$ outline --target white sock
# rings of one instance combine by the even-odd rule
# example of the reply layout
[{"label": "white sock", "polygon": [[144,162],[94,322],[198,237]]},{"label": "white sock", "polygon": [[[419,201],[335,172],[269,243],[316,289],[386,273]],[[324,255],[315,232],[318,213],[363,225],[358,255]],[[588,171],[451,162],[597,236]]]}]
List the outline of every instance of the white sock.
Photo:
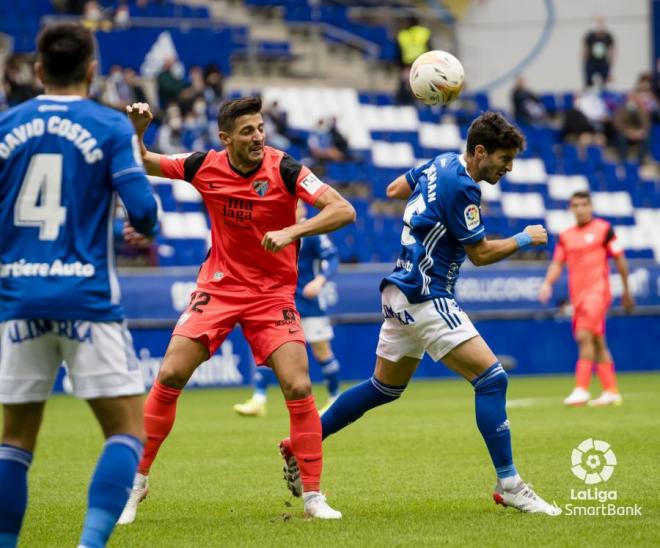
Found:
[{"label": "white sock", "polygon": [[499,478],[499,481],[503,489],[507,491],[513,490],[519,483],[523,483],[521,478],[517,473],[515,476],[511,476],[503,478]]},{"label": "white sock", "polygon": [[260,404],[265,404],[267,400],[267,398],[265,394],[255,393],[252,397],[252,399],[255,403]]}]

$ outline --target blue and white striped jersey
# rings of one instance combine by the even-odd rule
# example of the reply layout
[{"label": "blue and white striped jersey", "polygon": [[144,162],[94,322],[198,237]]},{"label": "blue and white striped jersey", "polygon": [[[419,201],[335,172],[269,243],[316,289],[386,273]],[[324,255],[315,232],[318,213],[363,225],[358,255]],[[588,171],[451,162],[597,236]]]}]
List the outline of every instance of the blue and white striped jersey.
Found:
[{"label": "blue and white striped jersey", "polygon": [[336,247],[326,234],[304,237],[301,241],[301,246],[298,259],[298,278],[295,296],[296,307],[302,318],[325,316],[327,307],[325,287],[317,297],[309,299],[303,296],[302,292],[305,286],[319,274],[323,274],[329,280],[336,272],[339,265],[339,254]]},{"label": "blue and white striped jersey", "polygon": [[404,213],[404,226],[401,237],[402,249],[394,271],[381,282],[381,289],[388,284],[394,284],[404,293],[410,303],[418,303],[441,297],[453,297],[454,287],[459,274],[459,270],[466,256],[463,244],[474,244],[485,237],[485,229],[482,223],[479,210],[481,193],[479,185],[467,173],[463,158],[457,153],[446,153],[417,168],[411,169],[405,177],[413,190]]},{"label": "blue and white striped jersey", "polygon": [[121,197],[133,227],[144,234],[152,234],[157,224],[157,205],[143,167],[135,133],[126,115],[77,96],[49,96],[43,95],[0,114],[0,321],[12,319],[44,319],[114,321],[122,318],[119,289],[113,257],[113,224],[116,190]]}]

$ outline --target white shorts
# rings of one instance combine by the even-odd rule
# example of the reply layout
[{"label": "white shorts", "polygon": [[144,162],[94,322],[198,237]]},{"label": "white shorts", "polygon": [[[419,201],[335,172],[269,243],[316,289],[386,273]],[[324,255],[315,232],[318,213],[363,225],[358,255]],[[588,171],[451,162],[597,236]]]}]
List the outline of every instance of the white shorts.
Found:
[{"label": "white shorts", "polygon": [[311,317],[301,318],[301,321],[305,337],[308,343],[313,343],[333,340],[334,332],[328,316],[318,316],[316,317]]},{"label": "white shorts", "polygon": [[64,320],[12,320],[0,323],[0,402],[7,404],[47,401],[62,361],[66,364],[75,396],[84,399],[138,395],[144,392],[144,380],[135,354],[131,336],[123,322],[99,322]]},{"label": "white shorts", "polygon": [[438,361],[460,344],[479,335],[476,329],[467,315],[458,305],[454,299],[440,298],[416,304],[410,304],[404,294],[395,285],[391,284],[386,286],[382,293],[382,304],[384,321],[381,327],[376,355],[396,363],[405,356],[422,359],[426,351],[434,360]]}]

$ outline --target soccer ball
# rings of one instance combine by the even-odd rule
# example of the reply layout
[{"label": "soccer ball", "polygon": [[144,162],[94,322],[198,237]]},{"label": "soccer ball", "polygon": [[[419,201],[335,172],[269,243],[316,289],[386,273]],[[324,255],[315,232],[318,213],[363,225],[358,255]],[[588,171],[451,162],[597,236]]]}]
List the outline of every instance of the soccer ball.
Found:
[{"label": "soccer ball", "polygon": [[411,68],[409,78],[412,91],[419,100],[428,105],[447,105],[459,96],[463,86],[464,78],[464,70],[460,61],[450,53],[438,50],[433,50],[420,55],[414,62]]}]

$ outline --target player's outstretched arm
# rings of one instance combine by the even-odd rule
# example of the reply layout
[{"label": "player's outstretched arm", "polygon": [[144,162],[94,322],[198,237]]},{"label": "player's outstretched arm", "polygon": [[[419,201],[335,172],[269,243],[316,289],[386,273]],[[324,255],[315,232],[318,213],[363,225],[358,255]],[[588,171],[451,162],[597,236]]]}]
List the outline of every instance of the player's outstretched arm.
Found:
[{"label": "player's outstretched arm", "polygon": [[545,279],[539,291],[539,299],[543,304],[547,304],[552,296],[552,288],[553,286],[559,278],[563,269],[563,261],[556,259],[554,259],[548,268]]},{"label": "player's outstretched arm", "polygon": [[153,115],[147,103],[134,103],[127,106],[126,110],[128,117],[135,129],[137,135],[143,162],[148,175],[157,176],[163,176],[160,164],[161,155],[153,152],[148,151],[144,143],[143,137],[148,127],[153,119]]},{"label": "player's outstretched arm", "polygon": [[267,251],[276,252],[282,249],[297,239],[307,236],[329,233],[355,221],[356,213],[352,205],[335,190],[330,187],[322,193],[314,204],[320,211],[317,215],[300,223],[295,224],[280,230],[267,232],[262,239],[262,245]]},{"label": "player's outstretched arm", "polygon": [[398,177],[388,185],[386,190],[386,194],[389,199],[396,199],[407,200],[412,193],[412,189],[406,178],[405,174]]},{"label": "player's outstretched arm", "polygon": [[541,225],[530,225],[525,228],[524,231],[509,238],[498,240],[488,240],[486,237],[475,244],[465,245],[466,252],[472,263],[476,266],[483,266],[495,263],[511,255],[520,249],[529,245],[535,246],[547,244],[548,239],[546,229]]}]

